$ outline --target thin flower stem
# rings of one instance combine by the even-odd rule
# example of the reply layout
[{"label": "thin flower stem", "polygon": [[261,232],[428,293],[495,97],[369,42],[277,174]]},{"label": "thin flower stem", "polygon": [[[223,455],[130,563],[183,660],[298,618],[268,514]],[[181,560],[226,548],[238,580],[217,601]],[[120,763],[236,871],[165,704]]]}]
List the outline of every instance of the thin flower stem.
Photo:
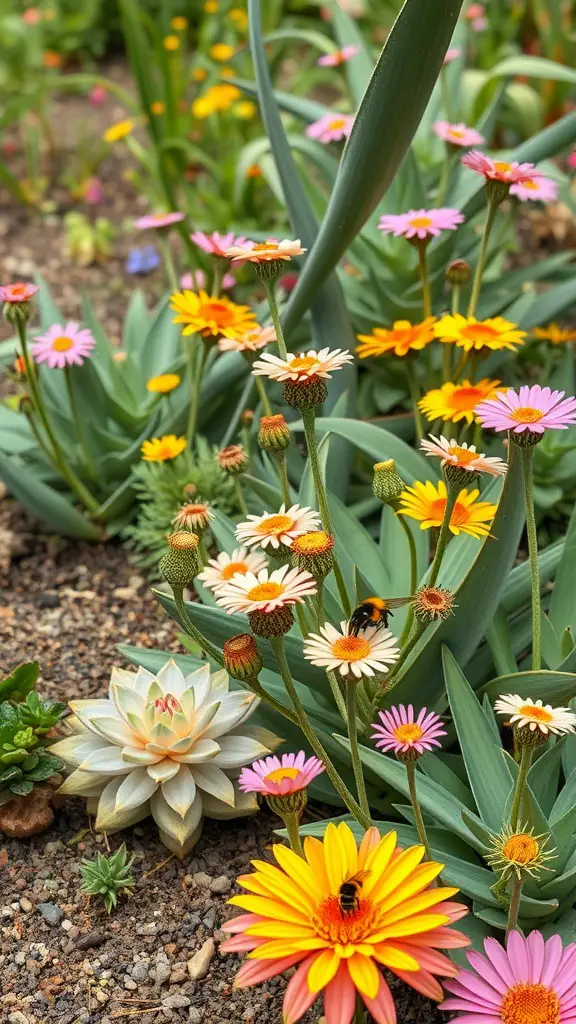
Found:
[{"label": "thin flower stem", "polygon": [[518,921],[520,902],[523,882],[521,877],[515,875],[512,884],[512,890],[510,904],[508,914],[507,926],[505,939],[507,940],[510,932],[518,929]]},{"label": "thin flower stem", "polygon": [[533,447],[520,447],[523,474],[527,536],[530,564],[532,600],[532,632],[533,636],[532,659],[532,671],[539,671],[541,667],[541,606],[537,532],[536,526],[533,491]]},{"label": "thin flower stem", "polygon": [[220,293],[222,281],[223,280],[225,265],[224,260],[220,257],[213,257],[213,274],[211,294],[212,297],[218,297]]},{"label": "thin flower stem", "polygon": [[522,806],[526,788],[528,774],[531,766],[533,753],[533,747],[524,744],[522,748],[519,768],[510,817],[510,826],[514,832],[518,829],[521,818]]},{"label": "thin flower stem", "polygon": [[464,370],[468,361],[469,353],[466,351],[464,351],[453,372],[452,376],[452,380],[455,382],[459,381],[463,376]]},{"label": "thin flower stem", "polygon": [[451,516],[459,493],[459,488],[448,481],[447,486],[447,500],[442,523],[439,534],[434,557],[428,579],[427,586],[432,587],[436,584],[445,550],[451,536],[450,525]]},{"label": "thin flower stem", "polygon": [[[461,287],[459,284],[452,284],[451,311],[452,315],[458,314],[459,310]],[[446,346],[450,352],[451,349],[451,343],[446,343]]]},{"label": "thin flower stem", "polygon": [[264,280],[271,315],[276,334],[279,354],[282,359],[287,359],[288,353],[284,337],[277,304],[275,291],[276,285],[275,279],[266,279]]},{"label": "thin flower stem", "polygon": [[336,673],[333,671],[327,671],[327,675],[330,685],[333,697],[343,721],[346,723],[348,719],[348,714],[346,704],[338,680]]},{"label": "thin flower stem", "polygon": [[301,857],[305,856],[304,855],[299,833],[300,817],[298,813],[286,813],[282,815],[291,847],[294,853]]},{"label": "thin flower stem", "polygon": [[429,843],[423,818],[417,795],[416,778],[416,761],[407,761],[405,764],[407,774],[411,804],[414,814],[416,828],[420,842],[424,847],[426,860],[432,861],[432,857]]},{"label": "thin flower stem", "polygon": [[[414,595],[418,586],[418,574],[417,555],[415,541],[411,530],[404,516],[400,515],[397,518],[405,534],[409,549],[410,565],[410,595]],[[414,610],[410,604],[406,620],[405,625],[400,638],[400,645],[404,645],[410,634],[414,619]]]},{"label": "thin flower stem", "polygon": [[300,728],[313,751],[323,762],[330,781],[352,815],[365,828],[370,828],[372,823],[369,815],[365,813],[348,789],[336,770],[333,764],[311,725],[296,690],[286,658],[283,637],[276,637],[269,640],[271,646],[275,656],[282,679],[299,721]]},{"label": "thin flower stem", "polygon": [[432,315],[432,302],[427,260],[427,240],[422,240],[417,244],[418,256],[419,270],[422,287],[423,311],[424,320]]},{"label": "thin flower stem", "polygon": [[285,454],[282,450],[275,458],[281,485],[283,502],[286,509],[290,507],[291,503],[290,489],[286,465],[286,459]]},{"label": "thin flower stem", "polygon": [[242,487],[240,478],[238,475],[234,477],[234,482],[236,498],[239,509],[245,517],[248,513],[248,509]]},{"label": "thin flower stem", "polygon": [[67,391],[72,417],[77,438],[85,458],[88,471],[92,477],[96,477],[96,472],[94,464],[83,427],[81,418],[79,415],[70,373],[70,368],[67,364],[64,368],[65,383]]},{"label": "thin flower stem", "polygon": [[485,267],[489,240],[499,204],[489,200],[487,214],[481,246],[478,261],[476,267],[471,295],[467,312],[468,317],[475,314],[479,298],[483,274]]},{"label": "thin flower stem", "polygon": [[168,285],[171,291],[178,291],[179,285],[178,276],[176,270],[168,237],[164,237],[163,232],[159,231],[157,234],[157,240],[162,252]]},{"label": "thin flower stem", "polygon": [[452,379],[452,343],[444,343],[442,351],[442,379],[443,383],[450,382]]},{"label": "thin flower stem", "polygon": [[420,441],[424,434],[422,418],[418,403],[420,399],[420,394],[418,384],[414,372],[409,355],[404,362],[404,367],[407,379],[413,409],[417,440]]},{"label": "thin flower stem", "polygon": [[296,612],[298,620],[300,630],[304,639],[308,636],[309,629],[303,605],[298,603],[296,606]]},{"label": "thin flower stem", "polygon": [[198,551],[203,565],[206,565],[209,559],[208,553],[206,545],[203,534],[199,534],[199,540]]},{"label": "thin flower stem", "polygon": [[195,433],[199,409],[199,405],[202,382],[208,351],[206,343],[202,340],[200,354],[197,358],[194,350],[195,346],[188,342],[189,350],[189,368],[191,395],[190,396],[190,405],[186,437],[188,445],[190,446],[194,437]]},{"label": "thin flower stem", "polygon": [[34,414],[31,408],[27,409],[25,405],[21,411],[23,412],[29,424],[31,430],[35,438],[37,443],[44,453],[53,467],[57,468],[53,453],[49,448],[41,434],[38,426],[35,421]]},{"label": "thin flower stem", "polygon": [[254,378],[259,396],[265,415],[269,416],[272,415],[272,408],[266,392],[264,384],[260,376],[255,376]]},{"label": "thin flower stem", "polygon": [[348,680],[346,684],[346,696],[347,728],[353,769],[359,803],[364,813],[370,818],[370,810],[367,797],[363,770],[358,745],[356,707],[356,690],[357,682]]}]

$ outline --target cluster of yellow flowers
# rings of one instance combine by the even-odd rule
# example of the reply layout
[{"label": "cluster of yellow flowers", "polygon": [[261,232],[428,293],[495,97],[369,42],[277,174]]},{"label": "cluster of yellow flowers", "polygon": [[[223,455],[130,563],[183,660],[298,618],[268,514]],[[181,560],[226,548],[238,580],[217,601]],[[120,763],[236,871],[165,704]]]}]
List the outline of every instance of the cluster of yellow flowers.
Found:
[{"label": "cluster of yellow flowers", "polygon": [[210,87],[203,95],[196,98],[193,103],[191,108],[193,116],[197,119],[202,120],[217,112],[221,112],[229,110],[235,102],[240,98],[241,94],[240,90],[235,86],[227,83],[221,83]]}]

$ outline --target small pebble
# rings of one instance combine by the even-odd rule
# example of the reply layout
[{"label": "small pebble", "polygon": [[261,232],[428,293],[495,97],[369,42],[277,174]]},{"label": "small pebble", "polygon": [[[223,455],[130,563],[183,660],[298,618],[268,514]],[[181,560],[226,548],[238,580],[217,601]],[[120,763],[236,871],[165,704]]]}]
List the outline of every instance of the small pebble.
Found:
[{"label": "small pebble", "polygon": [[142,936],[151,935],[155,935],[158,929],[158,925],[157,922],[151,922],[141,925],[137,926],[136,930],[136,934]]},{"label": "small pebble", "polygon": [[190,1006],[191,1002],[189,997],[179,993],[167,996],[162,999],[162,1006],[169,1009],[186,1008]]},{"label": "small pebble", "polygon": [[188,972],[192,980],[200,980],[206,977],[212,959],[215,953],[215,945],[214,940],[211,936],[203,944],[200,948],[188,962]]},{"label": "small pebble", "polygon": [[213,893],[222,894],[229,892],[232,886],[232,881],[227,876],[223,875],[212,879],[210,886],[210,888]]},{"label": "small pebble", "polygon": [[64,918],[64,912],[59,907],[52,903],[43,902],[37,905],[37,909],[45,921],[50,925],[54,927],[58,926]]},{"label": "small pebble", "polygon": [[84,950],[97,947],[103,944],[106,940],[106,935],[103,931],[95,930],[87,934],[80,937],[76,943],[76,947],[80,950]]}]

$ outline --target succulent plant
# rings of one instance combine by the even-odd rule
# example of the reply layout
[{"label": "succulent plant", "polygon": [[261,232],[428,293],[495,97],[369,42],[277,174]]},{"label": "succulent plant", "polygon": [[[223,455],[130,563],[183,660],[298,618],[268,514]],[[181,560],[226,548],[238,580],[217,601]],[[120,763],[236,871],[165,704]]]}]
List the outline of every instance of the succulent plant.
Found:
[{"label": "succulent plant", "polygon": [[4,700],[19,701],[23,700],[26,696],[34,687],[38,678],[40,670],[40,664],[37,660],[32,662],[24,663],[16,667],[11,674],[0,680],[0,699]]},{"label": "succulent plant", "polygon": [[119,894],[131,895],[136,882],[130,871],[134,858],[127,859],[127,850],[124,842],[114,854],[107,856],[99,852],[93,860],[83,859],[81,863],[81,872],[83,883],[80,890],[91,896],[101,896],[108,914],[116,907]]},{"label": "succulent plant", "polygon": [[49,700],[43,700],[33,691],[28,693],[24,702],[18,705],[18,709],[22,722],[32,730],[35,736],[44,736],[61,720],[68,708],[65,703]]},{"label": "succulent plant", "polygon": [[[14,705],[6,700],[0,706],[0,804],[5,803],[14,796],[26,796],[32,791],[35,783],[45,782],[62,769],[63,765],[59,758],[45,752],[42,739],[36,734],[32,725],[28,724],[21,712],[23,705]],[[37,698],[40,705],[44,704]]]},{"label": "succulent plant", "polygon": [[259,703],[254,694],[243,691],[229,692],[227,673],[220,671],[211,675],[208,664],[185,676],[172,658],[155,675],[141,667],[135,672],[113,668],[108,698],[71,701],[73,716],[66,721],[75,733],[55,743],[50,749],[74,769],[58,792],[87,796],[89,811],[96,813],[96,828],[110,833],[122,829],[151,814],[159,827],[161,841],[180,857],[185,856],[200,836],[203,816],[221,818],[247,814],[257,810],[256,799],[239,791],[235,781],[239,768],[276,748],[280,740],[267,729],[243,724]]}]

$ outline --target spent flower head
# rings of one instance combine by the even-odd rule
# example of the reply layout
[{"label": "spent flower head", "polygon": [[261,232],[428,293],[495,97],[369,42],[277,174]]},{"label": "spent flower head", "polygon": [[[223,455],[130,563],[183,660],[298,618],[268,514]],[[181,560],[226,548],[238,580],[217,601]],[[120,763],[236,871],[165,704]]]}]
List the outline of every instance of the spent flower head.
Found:
[{"label": "spent flower head", "polygon": [[541,875],[542,871],[551,870],[546,863],[558,857],[552,844],[552,837],[550,833],[535,835],[535,829],[521,824],[515,830],[507,823],[499,833],[492,835],[490,848],[483,856],[492,868],[507,878],[514,874],[519,879],[526,879],[530,876],[536,879]]}]

